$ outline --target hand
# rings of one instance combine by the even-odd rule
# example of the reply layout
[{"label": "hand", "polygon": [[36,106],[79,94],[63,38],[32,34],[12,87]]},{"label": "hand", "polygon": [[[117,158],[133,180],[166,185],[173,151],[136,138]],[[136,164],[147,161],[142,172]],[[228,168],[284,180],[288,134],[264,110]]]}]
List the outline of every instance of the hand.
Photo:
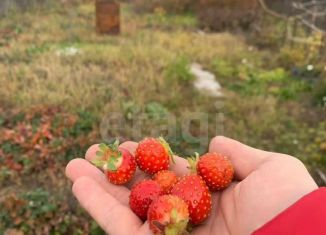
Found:
[{"label": "hand", "polygon": [[[297,159],[287,155],[258,150],[242,144],[234,140],[223,137],[216,137],[210,142],[209,152],[218,152],[229,157],[234,165],[236,182],[232,183],[230,187],[223,191],[213,194],[213,208],[212,213],[206,223],[195,228],[191,234],[198,235],[217,234],[221,235],[234,234],[250,234],[294,203],[303,196],[317,189],[317,185],[311,177],[303,164]],[[98,146],[94,145],[86,152],[86,159],[73,159],[66,168],[66,174],[73,182],[72,190],[79,202],[109,235],[151,235],[147,222],[143,223],[129,208],[128,204],[130,188],[134,183],[146,177],[143,173],[137,172],[134,180],[127,186],[116,186],[109,183],[101,171],[89,163],[95,156]],[[179,176],[187,174],[187,161],[176,156],[176,164],[171,167]],[[137,146],[135,142],[126,142],[121,145],[134,153]]]}]

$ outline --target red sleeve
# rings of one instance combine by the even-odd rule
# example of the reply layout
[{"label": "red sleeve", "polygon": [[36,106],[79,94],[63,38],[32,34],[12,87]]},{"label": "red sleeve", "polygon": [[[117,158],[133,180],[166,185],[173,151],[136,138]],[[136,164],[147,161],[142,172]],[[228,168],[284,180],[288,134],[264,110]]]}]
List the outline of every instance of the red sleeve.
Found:
[{"label": "red sleeve", "polygon": [[326,235],[326,188],[321,188],[305,196],[293,205],[277,216],[269,222],[259,229],[252,234],[255,235]]}]

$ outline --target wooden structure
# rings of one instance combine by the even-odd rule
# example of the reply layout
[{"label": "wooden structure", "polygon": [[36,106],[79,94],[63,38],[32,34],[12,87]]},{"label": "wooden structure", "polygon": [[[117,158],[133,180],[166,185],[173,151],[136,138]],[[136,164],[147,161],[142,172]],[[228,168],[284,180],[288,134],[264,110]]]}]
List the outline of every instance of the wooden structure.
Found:
[{"label": "wooden structure", "polygon": [[98,34],[117,35],[120,33],[120,4],[113,0],[96,0],[96,30]]},{"label": "wooden structure", "polygon": [[222,31],[228,28],[237,28],[239,27],[244,28],[248,28],[255,19],[258,6],[259,6],[257,0],[198,0],[197,7],[197,11],[199,18],[200,25],[202,28],[206,28],[217,31]]}]

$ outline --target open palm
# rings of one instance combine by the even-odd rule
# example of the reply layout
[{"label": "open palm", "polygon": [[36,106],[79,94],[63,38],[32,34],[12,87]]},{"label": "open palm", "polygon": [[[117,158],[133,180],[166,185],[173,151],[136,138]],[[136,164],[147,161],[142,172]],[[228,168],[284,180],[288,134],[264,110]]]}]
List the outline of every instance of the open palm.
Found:
[{"label": "open palm", "polygon": [[[229,156],[235,168],[236,180],[230,187],[221,192],[213,194],[212,212],[208,220],[202,225],[195,228],[191,233],[192,235],[227,234],[250,234],[302,197],[317,188],[317,186],[302,163],[298,160],[288,155],[262,151],[242,144],[234,140],[223,137],[216,137],[210,143],[209,152],[217,152]],[[128,204],[129,200],[130,188],[135,183],[148,176],[138,171],[134,180],[126,186],[118,186],[110,184],[106,179],[104,174],[90,163],[98,149],[98,145],[93,145],[88,150],[84,159],[73,159],[66,168],[66,174],[73,182],[72,191],[80,203],[109,235],[152,235],[147,222],[143,223],[130,209]],[[187,161],[182,158],[176,157],[176,164],[170,167],[180,176],[188,173]],[[133,153],[138,145],[134,142],[127,142],[120,145]]]}]

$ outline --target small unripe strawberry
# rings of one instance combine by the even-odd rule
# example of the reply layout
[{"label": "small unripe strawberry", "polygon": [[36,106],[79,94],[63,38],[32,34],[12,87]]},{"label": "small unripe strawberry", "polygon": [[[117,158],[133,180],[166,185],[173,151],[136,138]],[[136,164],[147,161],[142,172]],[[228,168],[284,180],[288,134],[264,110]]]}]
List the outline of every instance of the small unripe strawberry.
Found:
[{"label": "small unripe strawberry", "polygon": [[216,191],[224,189],[229,186],[232,181],[234,174],[234,170],[233,166],[231,162],[227,157],[217,153],[213,152],[214,153],[207,153],[200,157],[199,161],[197,156],[197,160],[198,162],[196,168],[198,173],[204,180],[211,191]]},{"label": "small unripe strawberry", "polygon": [[146,220],[147,216],[148,209],[152,202],[158,198],[160,196],[164,194],[163,190],[162,189],[158,183],[152,180],[143,180],[134,186],[131,190],[130,196],[129,199],[129,204],[132,211],[139,217],[143,220]]},{"label": "small unripe strawberry", "polygon": [[170,165],[170,158],[173,162],[173,154],[170,148],[168,143],[161,137],[157,139],[155,138],[146,138],[140,142],[136,150],[135,156],[136,162],[139,168],[146,173],[150,174],[154,174],[162,170],[167,170]]},{"label": "small unripe strawberry", "polygon": [[117,185],[121,185],[126,183],[130,181],[134,175],[136,170],[136,163],[133,155],[127,150],[118,146],[119,144],[117,140],[113,145],[99,144],[99,150],[96,154],[96,158],[92,162],[93,164],[103,169],[109,181],[110,182]]},{"label": "small unripe strawberry", "polygon": [[187,225],[189,220],[188,206],[185,201],[176,196],[168,195],[161,196],[152,203],[148,211],[148,220],[151,231],[156,235],[182,235],[186,230]]},{"label": "small unripe strawberry", "polygon": [[175,173],[171,171],[167,170],[162,170],[164,171],[160,171],[153,176],[153,180],[157,182],[162,188],[165,193],[168,194],[169,194],[172,188],[177,181],[177,177]]}]

